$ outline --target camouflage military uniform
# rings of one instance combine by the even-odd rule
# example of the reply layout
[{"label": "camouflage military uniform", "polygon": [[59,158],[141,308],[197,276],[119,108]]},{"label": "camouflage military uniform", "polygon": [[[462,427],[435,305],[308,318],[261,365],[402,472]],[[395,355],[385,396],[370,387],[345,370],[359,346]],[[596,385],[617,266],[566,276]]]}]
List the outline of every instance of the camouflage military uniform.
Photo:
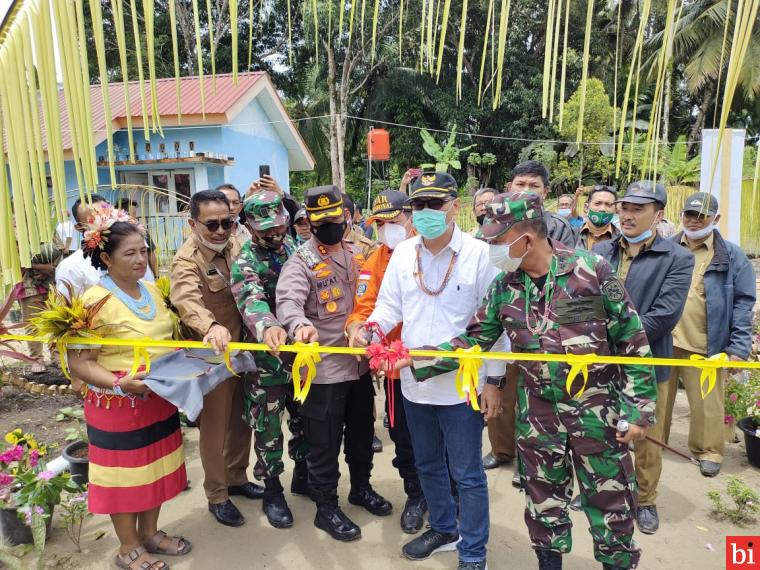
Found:
[{"label": "camouflage military uniform", "polygon": [[[571,523],[567,509],[573,490],[573,467],[577,472],[583,504],[594,541],[596,559],[605,564],[625,568],[636,568],[641,553],[633,538],[636,493],[633,466],[628,446],[615,441],[618,418],[643,427],[653,422],[656,393],[653,368],[643,365],[612,366],[599,364],[589,366],[588,382],[581,397],[568,396],[565,384],[570,367],[567,363],[516,361],[519,372],[518,388],[517,437],[520,473],[526,493],[525,517],[534,549],[565,553],[571,550]],[[509,336],[514,352],[615,355],[645,357],[651,354],[640,320],[623,287],[606,261],[586,251],[569,249],[553,241],[553,268],[541,290],[522,270],[500,274],[492,284],[481,307],[463,334],[438,348],[446,350],[477,345],[489,350],[503,331]],[[419,381],[458,367],[456,360],[438,359],[417,367],[414,374]],[[552,282],[554,291],[550,301],[547,330],[534,333],[528,327],[545,308],[545,293]],[[570,390],[575,396],[584,381],[579,373]]]},{"label": "camouflage military uniform", "polygon": [[[257,461],[254,467],[254,476],[260,480],[279,476],[283,471],[283,437],[281,423],[283,413],[286,409],[289,415],[288,426],[292,435],[288,445],[289,456],[296,462],[305,460],[308,453],[308,445],[303,435],[303,423],[297,412],[298,406],[293,399],[293,390],[287,357],[277,357],[265,352],[257,352],[255,357],[259,372],[245,383],[244,419],[254,430],[254,445]],[[250,240],[244,244],[238,258],[234,261],[231,272],[231,284],[232,292],[247,328],[258,342],[262,342],[265,329],[279,324],[275,316],[275,291],[281,268],[295,250],[295,243],[286,235],[282,251],[277,253]]]}]

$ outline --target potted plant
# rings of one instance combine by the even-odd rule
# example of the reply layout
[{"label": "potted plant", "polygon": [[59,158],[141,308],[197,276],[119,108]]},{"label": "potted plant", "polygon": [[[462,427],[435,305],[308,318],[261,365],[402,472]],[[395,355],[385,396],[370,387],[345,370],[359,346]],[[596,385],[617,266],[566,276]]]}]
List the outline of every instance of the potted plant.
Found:
[{"label": "potted plant", "polygon": [[8,446],[0,455],[0,534],[4,542],[10,545],[34,543],[36,551],[42,552],[47,535],[50,531],[53,509],[61,500],[61,493],[66,490],[74,492],[78,489],[73,484],[68,473],[56,473],[46,470],[45,457],[48,451],[44,445],[40,445],[32,434],[23,433],[21,429],[17,429],[4,436]]},{"label": "potted plant", "polygon": [[85,487],[88,482],[89,465],[88,452],[88,438],[85,424],[83,424],[84,411],[80,408],[69,407],[65,407],[60,409],[56,417],[56,421],[61,422],[74,420],[74,425],[66,429],[66,435],[65,439],[68,443],[64,448],[62,452],[62,456],[69,464],[69,470],[72,476],[72,480],[77,486]]},{"label": "potted plant", "polygon": [[737,425],[744,434],[746,452],[749,463],[754,466],[760,468],[760,373],[753,371],[747,383],[747,391],[748,397],[746,409],[747,416],[740,420]]},{"label": "potted plant", "polygon": [[726,442],[733,443],[738,443],[739,441],[736,430],[736,425],[739,420],[745,416],[747,408],[749,404],[749,395],[750,389],[748,380],[748,376],[741,374],[730,375],[725,391],[724,414],[725,436]]}]

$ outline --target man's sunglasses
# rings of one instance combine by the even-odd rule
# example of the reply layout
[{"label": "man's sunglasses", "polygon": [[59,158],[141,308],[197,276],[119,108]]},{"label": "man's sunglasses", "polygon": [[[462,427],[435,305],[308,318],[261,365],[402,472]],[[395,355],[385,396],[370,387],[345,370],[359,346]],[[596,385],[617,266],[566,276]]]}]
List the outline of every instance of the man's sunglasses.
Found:
[{"label": "man's sunglasses", "polygon": [[441,210],[445,204],[451,200],[439,199],[432,199],[430,200],[416,200],[411,203],[411,209],[414,211],[420,211],[426,208],[437,210]]},{"label": "man's sunglasses", "polygon": [[233,219],[226,219],[221,221],[215,220],[209,221],[207,222],[197,221],[206,227],[210,232],[216,232],[219,228],[221,224],[222,230],[230,230],[233,226],[235,222]]}]

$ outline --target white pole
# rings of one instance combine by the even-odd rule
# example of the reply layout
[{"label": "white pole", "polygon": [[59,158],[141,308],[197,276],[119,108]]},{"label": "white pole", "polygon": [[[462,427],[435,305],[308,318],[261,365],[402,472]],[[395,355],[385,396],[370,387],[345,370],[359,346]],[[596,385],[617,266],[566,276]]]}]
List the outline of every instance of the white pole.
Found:
[{"label": "white pole", "polygon": [[702,134],[701,171],[700,190],[716,197],[719,201],[721,217],[718,228],[722,235],[728,240],[739,244],[741,235],[742,168],[743,164],[744,144],[746,133],[745,129],[725,129],[721,143],[720,154],[718,155],[718,145],[719,131],[715,129],[704,129]]}]

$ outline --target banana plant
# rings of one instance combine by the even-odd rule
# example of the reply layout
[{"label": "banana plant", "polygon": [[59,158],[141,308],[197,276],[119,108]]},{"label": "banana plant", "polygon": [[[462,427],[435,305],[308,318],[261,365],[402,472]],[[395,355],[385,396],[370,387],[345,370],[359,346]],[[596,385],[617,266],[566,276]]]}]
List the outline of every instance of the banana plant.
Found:
[{"label": "banana plant", "polygon": [[454,170],[460,170],[462,166],[459,155],[475,147],[475,144],[460,148],[456,147],[456,127],[454,127],[449,136],[443,148],[429,132],[424,129],[420,133],[423,140],[423,148],[427,154],[436,161],[432,163],[421,164],[420,167],[424,169],[434,168],[438,172],[448,172],[450,168]]}]

